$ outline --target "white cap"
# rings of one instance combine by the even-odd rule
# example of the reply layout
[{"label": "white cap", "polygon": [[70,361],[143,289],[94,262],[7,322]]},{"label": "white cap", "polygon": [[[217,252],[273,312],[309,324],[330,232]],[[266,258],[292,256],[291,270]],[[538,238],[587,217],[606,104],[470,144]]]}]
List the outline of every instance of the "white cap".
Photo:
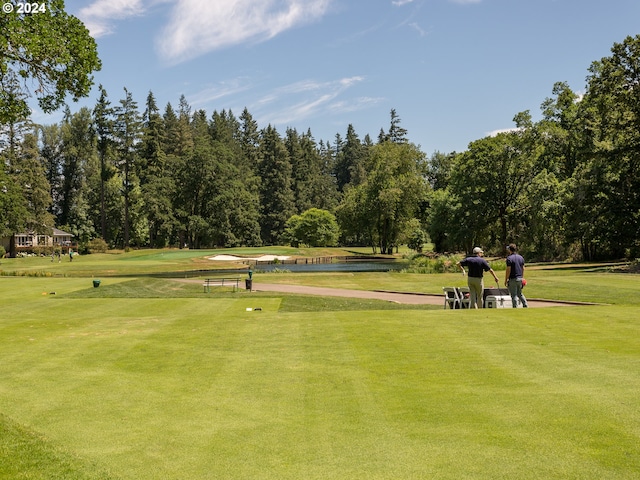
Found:
[{"label": "white cap", "polygon": [[473,253],[476,254],[480,253],[484,253],[482,249],[480,247],[476,247],[473,249]]}]

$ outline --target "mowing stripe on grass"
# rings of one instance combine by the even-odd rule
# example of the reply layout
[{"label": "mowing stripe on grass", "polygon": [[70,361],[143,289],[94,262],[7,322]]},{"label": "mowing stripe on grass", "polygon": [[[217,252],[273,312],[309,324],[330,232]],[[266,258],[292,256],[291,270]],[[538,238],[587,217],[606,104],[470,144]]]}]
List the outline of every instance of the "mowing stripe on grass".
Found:
[{"label": "mowing stripe on grass", "polygon": [[[640,378],[640,330],[635,307],[613,306],[531,310],[463,311],[374,310],[283,312],[280,298],[255,296],[172,298],[160,295],[141,299],[152,292],[138,283],[129,283],[130,298],[72,298],[73,290],[87,292],[86,280],[64,279],[54,288],[63,293],[52,297],[30,292],[46,283],[17,280],[18,292],[0,289],[11,313],[0,320],[0,412],[26,430],[45,435],[49,446],[121,479],[236,478],[312,479],[329,478],[547,479],[636,478],[640,467],[640,412],[637,407]],[[43,459],[36,446],[29,446],[24,454]]]}]

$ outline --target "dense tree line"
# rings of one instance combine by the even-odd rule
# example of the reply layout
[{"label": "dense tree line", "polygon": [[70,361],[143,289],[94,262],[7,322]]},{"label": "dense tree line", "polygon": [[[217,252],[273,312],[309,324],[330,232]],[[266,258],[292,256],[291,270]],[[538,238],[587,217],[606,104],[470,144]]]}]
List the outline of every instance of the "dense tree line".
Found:
[{"label": "dense tree line", "polygon": [[531,258],[548,259],[582,258],[586,259],[640,257],[640,35],[614,44],[611,56],[592,63],[587,78],[586,92],[582,97],[572,91],[566,83],[558,82],[541,106],[542,119],[534,124],[528,111],[515,116],[516,129],[472,142],[466,152],[451,155],[435,154],[430,163],[429,178],[433,188],[426,223],[437,250],[469,249],[475,243],[499,248],[511,241],[518,242]]},{"label": "dense tree line", "polygon": [[[367,245],[387,254],[401,243],[419,249],[427,232],[437,252],[467,250],[477,244],[501,253],[506,243],[516,241],[530,258],[543,259],[636,257],[640,255],[640,35],[614,45],[611,56],[594,62],[589,70],[585,95],[579,96],[565,83],[557,83],[541,107],[541,120],[534,122],[529,112],[517,113],[513,130],[471,142],[464,153],[435,153],[429,158],[410,139],[394,109],[388,131],[381,129],[375,142],[367,135],[361,140],[352,125],[332,141],[315,141],[311,131],[302,133],[289,127],[283,135],[270,125],[260,127],[246,108],[238,118],[232,111],[193,111],[184,97],[160,110],[151,91],[141,108],[128,90],[114,103],[102,87],[94,108],[67,112],[59,125],[33,126],[25,116],[3,117],[0,152],[4,168],[0,170],[0,226],[3,236],[26,228],[43,234],[54,225],[74,234],[82,245],[99,236],[114,248],[185,246],[192,248],[289,243]],[[313,221],[323,225],[324,234],[312,230]]]},{"label": "dense tree line", "polygon": [[[82,246],[98,236],[114,248],[178,246],[202,247],[276,244],[285,241],[290,220],[308,211],[334,212],[341,203],[343,191],[355,183],[350,179],[337,183],[336,158],[347,171],[368,170],[364,158],[383,146],[362,143],[350,127],[347,142],[337,137],[335,144],[316,142],[310,131],[303,134],[288,128],[283,138],[272,125],[260,129],[246,108],[238,118],[230,111],[213,112],[210,116],[203,110],[192,111],[183,95],[176,109],[169,103],[161,113],[152,92],[148,94],[142,111],[127,89],[118,102],[111,103],[105,88],[99,87],[100,95],[93,110],[85,107],[74,113],[67,109],[61,124],[42,126],[32,125],[25,119],[7,124],[3,134],[8,140],[0,153],[4,159],[6,183],[13,187],[2,197],[12,204],[5,209],[5,234],[24,229],[46,234],[54,225],[73,234]],[[388,239],[395,232],[384,232],[382,245],[394,243]],[[369,236],[371,246],[378,246],[377,239]],[[331,234],[332,244],[338,243],[338,236]],[[398,153],[406,146],[398,141]],[[393,151],[390,138],[386,150]],[[393,122],[399,122],[393,111]]]}]

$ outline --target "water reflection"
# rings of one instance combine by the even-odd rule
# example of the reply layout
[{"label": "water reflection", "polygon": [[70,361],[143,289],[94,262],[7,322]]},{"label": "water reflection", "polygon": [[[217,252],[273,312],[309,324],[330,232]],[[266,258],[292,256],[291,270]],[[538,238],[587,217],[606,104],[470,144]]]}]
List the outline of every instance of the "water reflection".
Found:
[{"label": "water reflection", "polygon": [[[251,268],[254,273],[258,273],[262,272],[266,273],[275,271],[297,273],[309,273],[316,272],[320,273],[339,272],[383,272],[398,271],[407,267],[407,262],[400,260],[371,260],[341,261],[330,263],[263,263],[256,265],[251,265]],[[158,277],[173,277],[177,276],[192,277],[215,274],[225,274],[248,275],[249,265],[245,267],[240,268],[195,270],[180,272],[174,272],[158,273],[151,275]]]},{"label": "water reflection", "polygon": [[352,261],[348,262],[325,263],[315,264],[263,264],[252,267],[254,272],[287,271],[294,273],[299,272],[378,272],[398,271],[405,268],[407,264],[401,261]]}]

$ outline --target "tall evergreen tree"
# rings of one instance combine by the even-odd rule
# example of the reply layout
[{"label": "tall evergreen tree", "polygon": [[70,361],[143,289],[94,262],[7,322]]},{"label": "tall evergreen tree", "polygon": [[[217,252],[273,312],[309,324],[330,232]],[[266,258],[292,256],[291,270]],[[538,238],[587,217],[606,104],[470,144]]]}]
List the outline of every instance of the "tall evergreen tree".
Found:
[{"label": "tall evergreen tree", "polygon": [[260,173],[262,180],[260,195],[262,211],[261,220],[261,235],[263,242],[269,245],[278,244],[285,230],[287,221],[295,212],[295,201],[292,186],[292,169],[290,159],[285,145],[275,128],[270,125],[261,133],[261,151]]},{"label": "tall evergreen tree", "polygon": [[[184,241],[192,248],[199,248],[208,246],[213,236],[209,220],[210,212],[209,207],[211,198],[214,194],[214,182],[216,175],[216,161],[211,139],[208,130],[208,124],[205,112],[199,111],[194,114],[190,127],[189,137],[191,141],[190,153],[181,163],[181,168],[178,175],[177,194],[177,204],[181,223],[184,229]],[[186,112],[183,107],[181,122],[185,119]]]},{"label": "tall evergreen tree", "polygon": [[11,146],[3,139],[0,145],[0,236],[4,237],[6,236],[10,237],[9,256],[15,257],[16,253],[15,239],[14,234],[19,232],[25,228],[26,223],[28,216],[27,203],[14,170],[14,166],[18,152],[16,146]]},{"label": "tall evergreen tree", "polygon": [[16,169],[17,180],[21,188],[26,204],[28,214],[26,218],[26,229],[39,234],[51,234],[55,220],[49,209],[51,205],[50,188],[45,176],[44,163],[39,153],[37,133],[25,134],[17,160]]},{"label": "tall evergreen tree", "polygon": [[240,121],[236,118],[231,110],[228,111],[224,110],[220,112],[214,110],[210,124],[210,133],[212,140],[221,142],[228,145],[234,145],[238,142],[240,142]]},{"label": "tall evergreen tree", "polygon": [[[18,183],[15,175],[10,175],[5,166],[4,161],[0,165],[0,237],[10,236],[13,240],[13,234],[19,232],[25,228],[26,222],[28,215],[26,200]],[[9,254],[15,257],[15,243],[12,239]],[[0,153],[0,160],[2,155]]]},{"label": "tall evergreen tree", "polygon": [[364,166],[366,162],[367,149],[360,140],[352,124],[349,124],[344,142],[336,154],[335,171],[336,182],[339,190],[343,191],[346,185],[351,184],[356,185],[362,183],[366,177],[366,170]]},{"label": "tall evergreen tree", "polygon": [[333,174],[334,168],[334,160],[332,156],[328,158],[322,155],[319,147],[316,143],[309,128],[306,134],[302,135],[301,140],[301,149],[313,173],[311,176],[311,184],[309,187],[310,202],[313,208],[317,208],[329,211],[333,211],[339,203],[340,197],[335,178]]},{"label": "tall evergreen tree", "polygon": [[176,154],[184,157],[190,155],[192,152],[194,147],[193,130],[191,124],[192,117],[191,112],[191,107],[187,101],[185,95],[180,96],[177,115],[178,116],[177,135],[176,144],[179,149]]},{"label": "tall evergreen tree", "polygon": [[167,103],[163,116],[164,132],[162,136],[164,142],[162,146],[162,149],[167,156],[179,156],[182,152],[183,147],[180,143],[179,124],[178,116],[170,103]]},{"label": "tall evergreen tree", "polygon": [[100,214],[100,229],[101,237],[109,243],[111,239],[107,237],[106,194],[106,184],[114,173],[112,154],[114,143],[113,133],[114,129],[114,111],[108,99],[106,89],[101,85],[99,85],[100,96],[93,111],[94,119],[94,127],[97,138],[97,147],[100,163],[100,200],[99,204]]},{"label": "tall evergreen tree", "polygon": [[299,135],[295,129],[287,129],[285,141],[292,166],[292,185],[297,213],[301,213],[312,208],[318,208],[331,211],[338,204],[338,196],[335,184],[332,177],[330,165],[326,166],[310,131],[303,135]]},{"label": "tall evergreen tree", "polygon": [[247,210],[247,219],[250,223],[246,227],[246,232],[251,232],[246,244],[253,245],[261,245],[263,241],[261,237],[260,218],[261,207],[260,200],[260,192],[262,181],[260,174],[260,134],[257,123],[249,112],[245,107],[240,117],[240,127],[239,138],[241,153],[242,164],[243,185],[245,189],[246,199],[244,205]]},{"label": "tall evergreen tree", "polygon": [[165,171],[165,154],[163,148],[165,141],[165,133],[163,120],[156,103],[153,93],[149,91],[145,105],[145,110],[142,117],[142,135],[139,149],[140,159],[140,174],[141,182],[145,184],[146,177],[153,175],[164,175]]},{"label": "tall evergreen tree", "polygon": [[190,107],[182,95],[180,99],[179,112],[175,111],[171,104],[167,103],[163,116],[164,130],[164,141],[162,149],[166,156],[166,167],[174,180],[175,192],[172,199],[172,215],[174,222],[172,243],[177,241],[180,247],[185,246],[188,227],[188,219],[190,210],[188,192],[184,190],[184,185],[188,185],[190,180],[184,177],[188,169],[189,158],[193,155],[193,137],[190,114]]},{"label": "tall evergreen tree", "polygon": [[215,235],[215,245],[235,246],[244,245],[260,245],[258,177],[255,173],[255,161],[245,156],[244,151],[251,153],[252,149],[243,143],[245,127],[251,128],[251,120],[245,108],[242,123],[235,118],[232,112],[214,112],[210,123],[217,173],[214,181],[215,187],[212,199],[211,222]]},{"label": "tall evergreen tree", "polygon": [[129,91],[125,88],[125,98],[120,100],[120,105],[115,108],[114,134],[115,138],[117,155],[117,162],[122,175],[122,190],[124,202],[124,219],[123,244],[125,248],[129,247],[131,232],[131,216],[132,196],[137,186],[136,170],[138,157],[137,148],[140,141],[142,129],[142,123],[137,104]]},{"label": "tall evergreen tree", "polygon": [[256,176],[259,172],[260,154],[260,134],[257,122],[252,117],[247,108],[245,108],[240,117],[241,124],[240,129],[240,140],[242,152],[242,156],[248,167],[253,171]]},{"label": "tall evergreen tree", "polygon": [[390,114],[391,119],[390,122],[390,126],[388,134],[388,140],[394,143],[408,143],[407,134],[407,130],[400,126],[401,120],[397,113],[395,109],[391,109]]},{"label": "tall evergreen tree", "polygon": [[391,109],[390,114],[390,126],[389,130],[386,134],[383,129],[380,130],[378,138],[378,143],[383,143],[387,141],[395,143],[408,143],[407,134],[407,130],[400,126],[401,120],[397,113],[395,109]]},{"label": "tall evergreen tree", "polygon": [[173,201],[175,194],[175,179],[174,172],[167,167],[167,156],[164,151],[166,131],[163,118],[160,113],[152,92],[149,92],[146,102],[146,107],[143,117],[143,132],[139,150],[141,159],[141,169],[140,173],[141,189],[144,200],[149,232],[149,245],[156,247],[164,247],[177,240],[176,232],[177,222],[173,210]]},{"label": "tall evergreen tree", "polygon": [[300,137],[297,131],[292,128],[288,128],[285,133],[284,143],[287,149],[292,169],[292,182],[291,184],[294,197],[295,213],[299,214],[311,207],[310,202],[311,201],[309,189],[309,176],[313,173],[308,170],[308,159],[304,158],[301,146]]},{"label": "tall evergreen tree", "polygon": [[59,124],[40,126],[40,154],[43,160],[44,166],[45,177],[50,187],[50,195],[52,199],[52,204],[49,211],[56,216],[59,214],[57,207],[60,203],[60,199],[56,197],[61,190],[61,169],[63,152],[62,135],[61,129]]},{"label": "tall evergreen tree", "polygon": [[88,182],[88,178],[91,174],[96,173],[97,156],[95,137],[93,129],[93,118],[91,112],[88,108],[84,107],[73,115],[68,109],[61,127],[63,147],[63,152],[61,170],[61,190],[57,196],[61,202],[58,208],[57,224],[62,228],[73,233],[80,242],[87,242],[94,234],[94,227],[90,217]]}]

